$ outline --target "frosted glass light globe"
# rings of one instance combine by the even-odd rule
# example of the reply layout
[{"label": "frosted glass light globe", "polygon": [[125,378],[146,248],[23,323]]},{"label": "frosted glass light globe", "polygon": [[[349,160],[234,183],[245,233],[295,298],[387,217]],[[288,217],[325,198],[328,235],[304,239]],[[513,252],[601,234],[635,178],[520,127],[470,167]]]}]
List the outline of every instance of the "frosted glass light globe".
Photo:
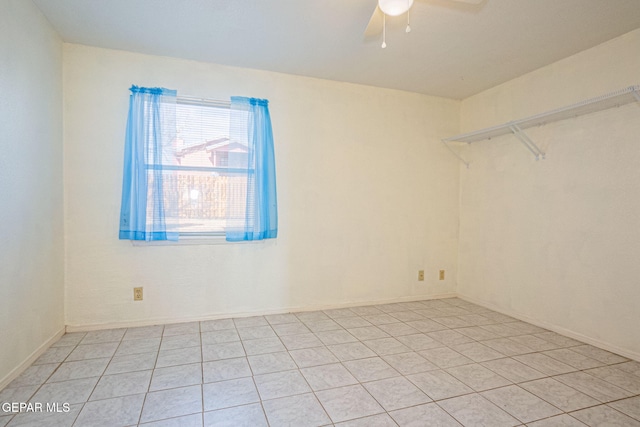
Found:
[{"label": "frosted glass light globe", "polygon": [[413,4],[414,0],[379,0],[378,4],[383,13],[390,16],[397,16],[406,13],[410,9]]}]

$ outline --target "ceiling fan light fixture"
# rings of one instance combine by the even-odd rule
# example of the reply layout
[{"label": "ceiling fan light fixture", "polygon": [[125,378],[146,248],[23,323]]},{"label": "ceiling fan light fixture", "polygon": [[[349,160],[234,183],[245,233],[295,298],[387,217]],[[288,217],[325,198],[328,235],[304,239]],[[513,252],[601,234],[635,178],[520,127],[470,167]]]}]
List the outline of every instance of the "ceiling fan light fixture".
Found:
[{"label": "ceiling fan light fixture", "polygon": [[401,15],[405,13],[410,9],[413,4],[414,0],[378,0],[378,5],[381,11],[386,15],[392,16],[396,16]]}]

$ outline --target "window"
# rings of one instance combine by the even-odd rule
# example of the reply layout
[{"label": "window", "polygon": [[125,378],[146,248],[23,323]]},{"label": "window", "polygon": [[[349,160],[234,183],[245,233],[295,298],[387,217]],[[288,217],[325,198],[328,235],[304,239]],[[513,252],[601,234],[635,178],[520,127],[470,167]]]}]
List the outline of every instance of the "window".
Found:
[{"label": "window", "polygon": [[178,97],[175,91],[158,88],[141,88],[133,86],[132,91],[126,141],[120,233],[120,239],[143,240],[176,240],[180,237],[225,235],[228,240],[255,240],[277,236],[277,213],[275,187],[275,162],[273,156],[273,140],[266,100],[234,97],[231,103],[227,102]]},{"label": "window", "polygon": [[[248,146],[229,139],[230,102],[198,101],[178,97],[176,107],[176,125],[177,131],[174,146],[175,165],[165,178],[165,195],[169,190],[177,193],[176,197],[166,197],[166,207],[167,228],[178,232],[180,236],[225,234],[227,220],[237,220],[243,217],[246,209],[247,174],[253,172],[246,169]],[[226,197],[233,192],[237,197]]]}]

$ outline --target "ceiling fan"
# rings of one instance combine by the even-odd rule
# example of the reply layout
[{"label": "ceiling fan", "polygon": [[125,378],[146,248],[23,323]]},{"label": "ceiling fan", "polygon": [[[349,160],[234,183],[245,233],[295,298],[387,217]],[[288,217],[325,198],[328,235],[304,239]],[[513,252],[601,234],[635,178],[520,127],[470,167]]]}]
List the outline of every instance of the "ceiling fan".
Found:
[{"label": "ceiling fan", "polygon": [[[399,16],[406,13],[407,15],[407,24],[406,31],[407,33],[411,31],[410,22],[410,10],[413,6],[414,0],[378,0],[376,7],[365,30],[365,36],[369,36],[376,35],[382,32],[383,38],[381,47],[386,49],[386,16]],[[446,1],[477,5],[483,2],[485,0],[448,0]]]}]

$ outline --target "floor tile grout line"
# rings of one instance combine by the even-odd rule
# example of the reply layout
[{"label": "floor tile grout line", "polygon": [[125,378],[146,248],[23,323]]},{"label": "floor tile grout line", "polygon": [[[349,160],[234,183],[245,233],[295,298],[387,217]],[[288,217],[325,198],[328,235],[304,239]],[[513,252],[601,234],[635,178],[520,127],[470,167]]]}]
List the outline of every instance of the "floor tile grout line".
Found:
[{"label": "floor tile grout line", "polygon": [[[560,411],[564,414],[566,412],[552,403],[541,397],[536,395],[525,389],[521,387],[517,384],[514,384],[515,386],[539,399],[544,402],[550,405],[554,408]],[[497,407],[498,405],[494,403]],[[536,421],[540,421],[538,420],[533,420]],[[534,421],[530,421],[528,422],[532,422]],[[514,416],[515,418],[515,415],[511,415]],[[488,391],[490,390],[485,390]],[[549,418],[551,417],[546,417]]]},{"label": "floor tile grout line", "polygon": [[[32,400],[42,388],[44,385],[48,384],[47,382],[58,370],[62,365],[64,361],[63,362],[59,362],[58,365],[44,381],[39,385],[37,387],[33,394],[27,399],[25,400],[28,402]],[[72,353],[79,344],[78,342],[74,347],[74,350],[73,350],[68,354]],[[15,413],[10,421],[11,422],[16,415]],[[36,366],[36,365],[33,364],[29,367],[33,366]],[[69,354],[64,359],[68,358]],[[5,389],[1,389],[0,391],[2,391]],[[37,366],[41,366],[42,365],[38,365]],[[10,387],[6,387],[4,388],[8,388]],[[86,332],[85,335],[86,337]]]},{"label": "floor tile grout line", "polygon": [[[335,423],[334,422],[329,413],[318,396],[317,396],[316,392],[302,372],[300,372],[300,374],[309,388],[314,397],[319,404],[329,420],[333,423]],[[301,368],[298,367],[299,372]],[[297,364],[294,359],[294,364],[295,362],[297,366]]]},{"label": "floor tile grout line", "polygon": [[[251,378],[253,385],[259,400],[258,404],[259,403],[261,407],[265,420],[266,422],[269,427],[270,423],[265,409],[263,404],[263,400],[260,394],[257,384],[255,380],[255,376],[252,375]],[[237,405],[240,406],[245,406],[243,405]]]},{"label": "floor tile grout line", "polygon": [[[126,328],[119,342],[118,340],[118,345],[109,359],[109,362],[105,366],[103,370],[101,375],[96,378],[98,378],[94,386],[91,391],[88,395],[85,402],[83,402],[81,407],[73,421],[71,425],[75,425],[82,412],[92,396],[101,380],[108,366],[115,354],[122,341],[122,339],[126,333]],[[78,344],[80,347],[82,339]],[[86,360],[94,360],[92,359],[83,359]],[[86,338],[86,333],[85,336]]]},{"label": "floor tile grout line", "polygon": [[201,410],[201,414],[200,418],[204,427],[205,419],[205,409],[204,386],[204,379],[205,381],[204,374],[204,346],[202,336],[203,332],[202,331],[202,322],[198,322],[198,331],[199,331],[198,335],[200,342],[200,381],[201,379],[200,388]]},{"label": "floor tile grout line", "polygon": [[609,405],[610,401],[606,403],[601,403],[597,405],[594,405],[583,408],[577,409],[570,412],[565,413],[571,416],[571,414],[581,411],[585,410],[599,407],[603,406],[607,406],[608,408],[613,410],[616,412],[621,414],[634,420],[640,421],[640,417],[638,418],[634,418],[636,417],[627,414],[617,409],[610,406]]},{"label": "floor tile grout line", "polygon": [[159,356],[160,350],[164,336],[165,325],[162,325],[162,329],[160,332],[160,341],[154,362],[151,375],[147,389],[147,391],[144,396],[138,419],[138,424],[142,423],[142,416],[147,402],[147,398],[151,392],[150,390]]},{"label": "floor tile grout line", "polygon": [[72,427],[77,423],[79,417],[87,402],[85,402],[77,413],[73,420],[73,421],[71,424]]},{"label": "floor tile grout line", "polygon": [[[449,399],[442,399],[439,401],[435,401],[436,405],[442,410],[446,413],[452,418],[458,422],[463,426],[465,426],[464,425],[463,421],[457,418],[438,403]],[[499,407],[492,402],[482,396],[479,397],[481,397],[488,401],[491,405],[493,405],[498,409],[520,422],[520,420],[510,414],[505,410]],[[459,396],[450,398],[451,399],[458,398],[456,397],[461,397],[463,396]],[[474,393],[472,394],[479,395],[479,393],[478,393]],[[520,424],[518,425],[522,425],[524,424]],[[466,394],[469,395],[471,394]]]}]

